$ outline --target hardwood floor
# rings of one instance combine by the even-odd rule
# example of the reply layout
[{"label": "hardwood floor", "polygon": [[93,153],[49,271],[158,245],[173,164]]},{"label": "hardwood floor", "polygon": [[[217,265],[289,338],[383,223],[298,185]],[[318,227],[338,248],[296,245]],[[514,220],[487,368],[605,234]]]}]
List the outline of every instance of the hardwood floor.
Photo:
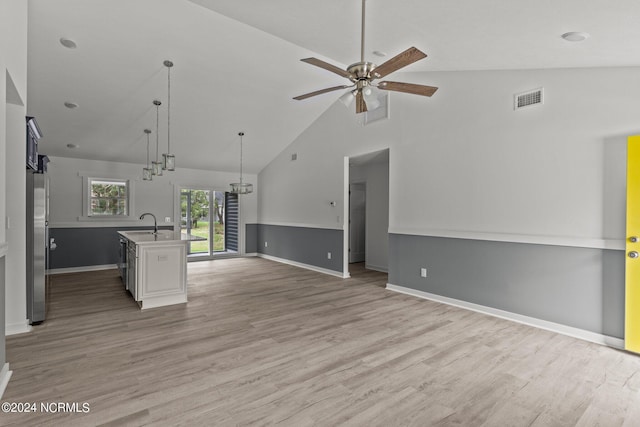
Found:
[{"label": "hardwood floor", "polygon": [[463,426],[640,426],[640,358],[620,351],[481,314],[383,290],[386,274],[366,271],[345,280],[257,258],[243,258],[189,264],[189,304],[141,311],[124,291],[115,270],[53,276],[47,321],[29,334],[7,337],[7,358],[14,372],[2,402],[89,402],[89,413],[53,414],[0,414],[0,425],[110,426],[131,425],[254,425]]}]

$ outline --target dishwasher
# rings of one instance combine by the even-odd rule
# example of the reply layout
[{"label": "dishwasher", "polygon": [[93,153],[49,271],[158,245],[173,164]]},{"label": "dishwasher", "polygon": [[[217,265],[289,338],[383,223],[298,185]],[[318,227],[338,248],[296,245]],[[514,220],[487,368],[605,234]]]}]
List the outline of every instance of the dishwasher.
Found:
[{"label": "dishwasher", "polygon": [[127,290],[127,239],[120,237],[119,242],[119,250],[118,267],[119,273],[124,285]]}]

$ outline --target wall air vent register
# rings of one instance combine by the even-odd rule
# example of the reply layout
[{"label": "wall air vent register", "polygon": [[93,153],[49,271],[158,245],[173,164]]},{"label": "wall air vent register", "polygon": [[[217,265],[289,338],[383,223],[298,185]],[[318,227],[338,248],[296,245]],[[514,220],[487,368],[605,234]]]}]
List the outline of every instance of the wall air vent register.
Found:
[{"label": "wall air vent register", "polygon": [[534,105],[543,104],[544,98],[543,88],[539,88],[514,95],[514,110],[516,110],[530,106]]}]

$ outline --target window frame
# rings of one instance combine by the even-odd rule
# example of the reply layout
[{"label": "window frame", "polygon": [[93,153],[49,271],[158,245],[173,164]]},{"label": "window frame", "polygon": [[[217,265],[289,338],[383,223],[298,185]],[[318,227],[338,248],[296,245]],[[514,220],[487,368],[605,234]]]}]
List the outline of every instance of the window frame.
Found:
[{"label": "window frame", "polygon": [[[99,221],[130,220],[134,218],[134,206],[133,202],[134,198],[134,180],[127,178],[109,176],[83,175],[83,188],[82,207],[83,211],[80,220]],[[124,183],[126,187],[126,207],[127,215],[112,215],[108,214],[104,215],[91,214],[91,201],[94,199],[91,194],[92,192],[92,185],[95,181],[121,183]]]}]

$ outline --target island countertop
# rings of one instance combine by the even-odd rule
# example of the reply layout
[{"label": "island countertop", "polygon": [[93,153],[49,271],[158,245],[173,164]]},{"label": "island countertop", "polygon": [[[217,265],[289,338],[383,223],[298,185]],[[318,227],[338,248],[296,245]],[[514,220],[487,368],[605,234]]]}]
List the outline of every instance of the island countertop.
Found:
[{"label": "island countertop", "polygon": [[119,231],[117,233],[136,244],[174,244],[178,242],[185,242],[205,240],[207,239],[197,236],[183,233],[179,231],[167,230],[159,230],[157,234],[155,234],[150,230],[130,230],[126,231]]}]

